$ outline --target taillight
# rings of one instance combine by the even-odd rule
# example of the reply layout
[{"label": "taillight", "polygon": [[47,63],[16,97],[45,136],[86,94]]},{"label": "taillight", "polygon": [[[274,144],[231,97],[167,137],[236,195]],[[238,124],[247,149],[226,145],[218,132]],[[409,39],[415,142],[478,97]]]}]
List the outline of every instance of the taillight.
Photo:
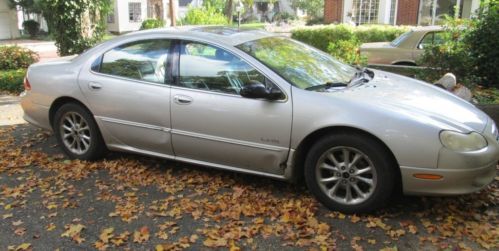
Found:
[{"label": "taillight", "polygon": [[31,86],[27,77],[25,77],[24,80],[24,89],[27,91],[31,90]]}]

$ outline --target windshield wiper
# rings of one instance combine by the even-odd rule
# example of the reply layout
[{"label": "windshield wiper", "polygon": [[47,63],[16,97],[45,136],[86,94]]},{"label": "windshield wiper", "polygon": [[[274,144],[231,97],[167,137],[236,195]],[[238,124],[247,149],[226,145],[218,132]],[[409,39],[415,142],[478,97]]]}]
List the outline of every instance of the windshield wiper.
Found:
[{"label": "windshield wiper", "polygon": [[313,86],[312,86],[305,88],[305,90],[309,90],[313,91],[315,90],[326,89],[338,87],[347,87],[348,85],[347,83],[339,82],[327,82],[324,84]]},{"label": "windshield wiper", "polygon": [[[363,68],[359,67],[356,67],[357,70],[355,74],[351,79],[349,82],[349,84],[357,83],[360,80],[365,83],[365,82],[369,82],[373,77],[374,79],[374,72],[364,67]],[[370,78],[366,78],[365,76],[366,75]]]}]

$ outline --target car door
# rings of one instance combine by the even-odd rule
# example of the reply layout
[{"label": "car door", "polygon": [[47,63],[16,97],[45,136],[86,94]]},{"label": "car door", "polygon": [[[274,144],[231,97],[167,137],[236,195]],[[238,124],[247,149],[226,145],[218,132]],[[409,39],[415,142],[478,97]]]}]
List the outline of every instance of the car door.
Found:
[{"label": "car door", "polygon": [[170,130],[170,86],[165,81],[165,76],[170,72],[166,66],[172,41],[163,39],[150,39],[127,43],[116,47],[106,52],[93,63],[90,71],[81,71],[79,79],[79,84],[96,119],[110,148],[115,149],[138,151],[148,154],[158,154],[164,157],[173,157]]},{"label": "car door", "polygon": [[176,86],[172,86],[171,99],[172,140],[174,151],[177,159],[226,168],[236,168],[275,174],[282,174],[281,164],[285,163],[289,152],[292,114],[292,104],[289,98],[283,96],[283,100],[273,101],[244,98],[239,95],[241,88],[251,80],[259,81],[270,87],[280,88],[259,71],[245,61],[226,50],[215,46],[197,42],[183,41],[179,47],[179,59],[176,82]]},{"label": "car door", "polygon": [[425,48],[432,46],[439,45],[443,43],[444,41],[444,36],[442,32],[427,32],[418,44],[416,48],[413,52],[413,57],[416,62],[423,54],[425,50]]}]

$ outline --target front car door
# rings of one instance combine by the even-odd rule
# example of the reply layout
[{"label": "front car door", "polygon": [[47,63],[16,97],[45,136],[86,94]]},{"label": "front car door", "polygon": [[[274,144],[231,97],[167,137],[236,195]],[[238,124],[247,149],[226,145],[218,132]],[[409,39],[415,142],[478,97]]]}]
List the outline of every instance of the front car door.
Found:
[{"label": "front car door", "polygon": [[[177,159],[202,164],[207,164],[224,168],[261,172],[279,175],[284,172],[280,165],[286,162],[289,150],[292,118],[292,105],[289,94],[289,90],[277,86],[267,77],[247,62],[227,50],[211,45],[199,42],[185,41],[178,48],[179,59],[176,82],[176,86],[172,86],[171,97],[172,141]],[[267,85],[279,88],[285,93],[282,100],[274,101],[244,98],[239,95],[241,88],[251,80],[255,80]]]},{"label": "front car door", "polygon": [[90,70],[82,70],[79,79],[79,84],[96,119],[102,131],[109,148],[136,151],[166,157],[173,157],[170,130],[170,86],[166,83],[165,76],[168,72],[166,65],[172,41],[165,39],[149,39],[126,43],[105,52],[93,63]]}]

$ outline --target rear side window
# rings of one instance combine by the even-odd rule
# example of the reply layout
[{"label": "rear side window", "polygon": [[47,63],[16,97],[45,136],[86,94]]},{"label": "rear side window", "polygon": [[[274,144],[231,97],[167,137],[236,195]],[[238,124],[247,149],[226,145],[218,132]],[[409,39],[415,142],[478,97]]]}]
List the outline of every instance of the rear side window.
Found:
[{"label": "rear side window", "polygon": [[105,53],[102,57],[102,62],[100,66],[99,72],[106,74],[133,79],[156,83],[165,84],[166,63],[171,42],[170,40],[158,39],[156,40],[149,40],[134,42],[117,47]]}]

